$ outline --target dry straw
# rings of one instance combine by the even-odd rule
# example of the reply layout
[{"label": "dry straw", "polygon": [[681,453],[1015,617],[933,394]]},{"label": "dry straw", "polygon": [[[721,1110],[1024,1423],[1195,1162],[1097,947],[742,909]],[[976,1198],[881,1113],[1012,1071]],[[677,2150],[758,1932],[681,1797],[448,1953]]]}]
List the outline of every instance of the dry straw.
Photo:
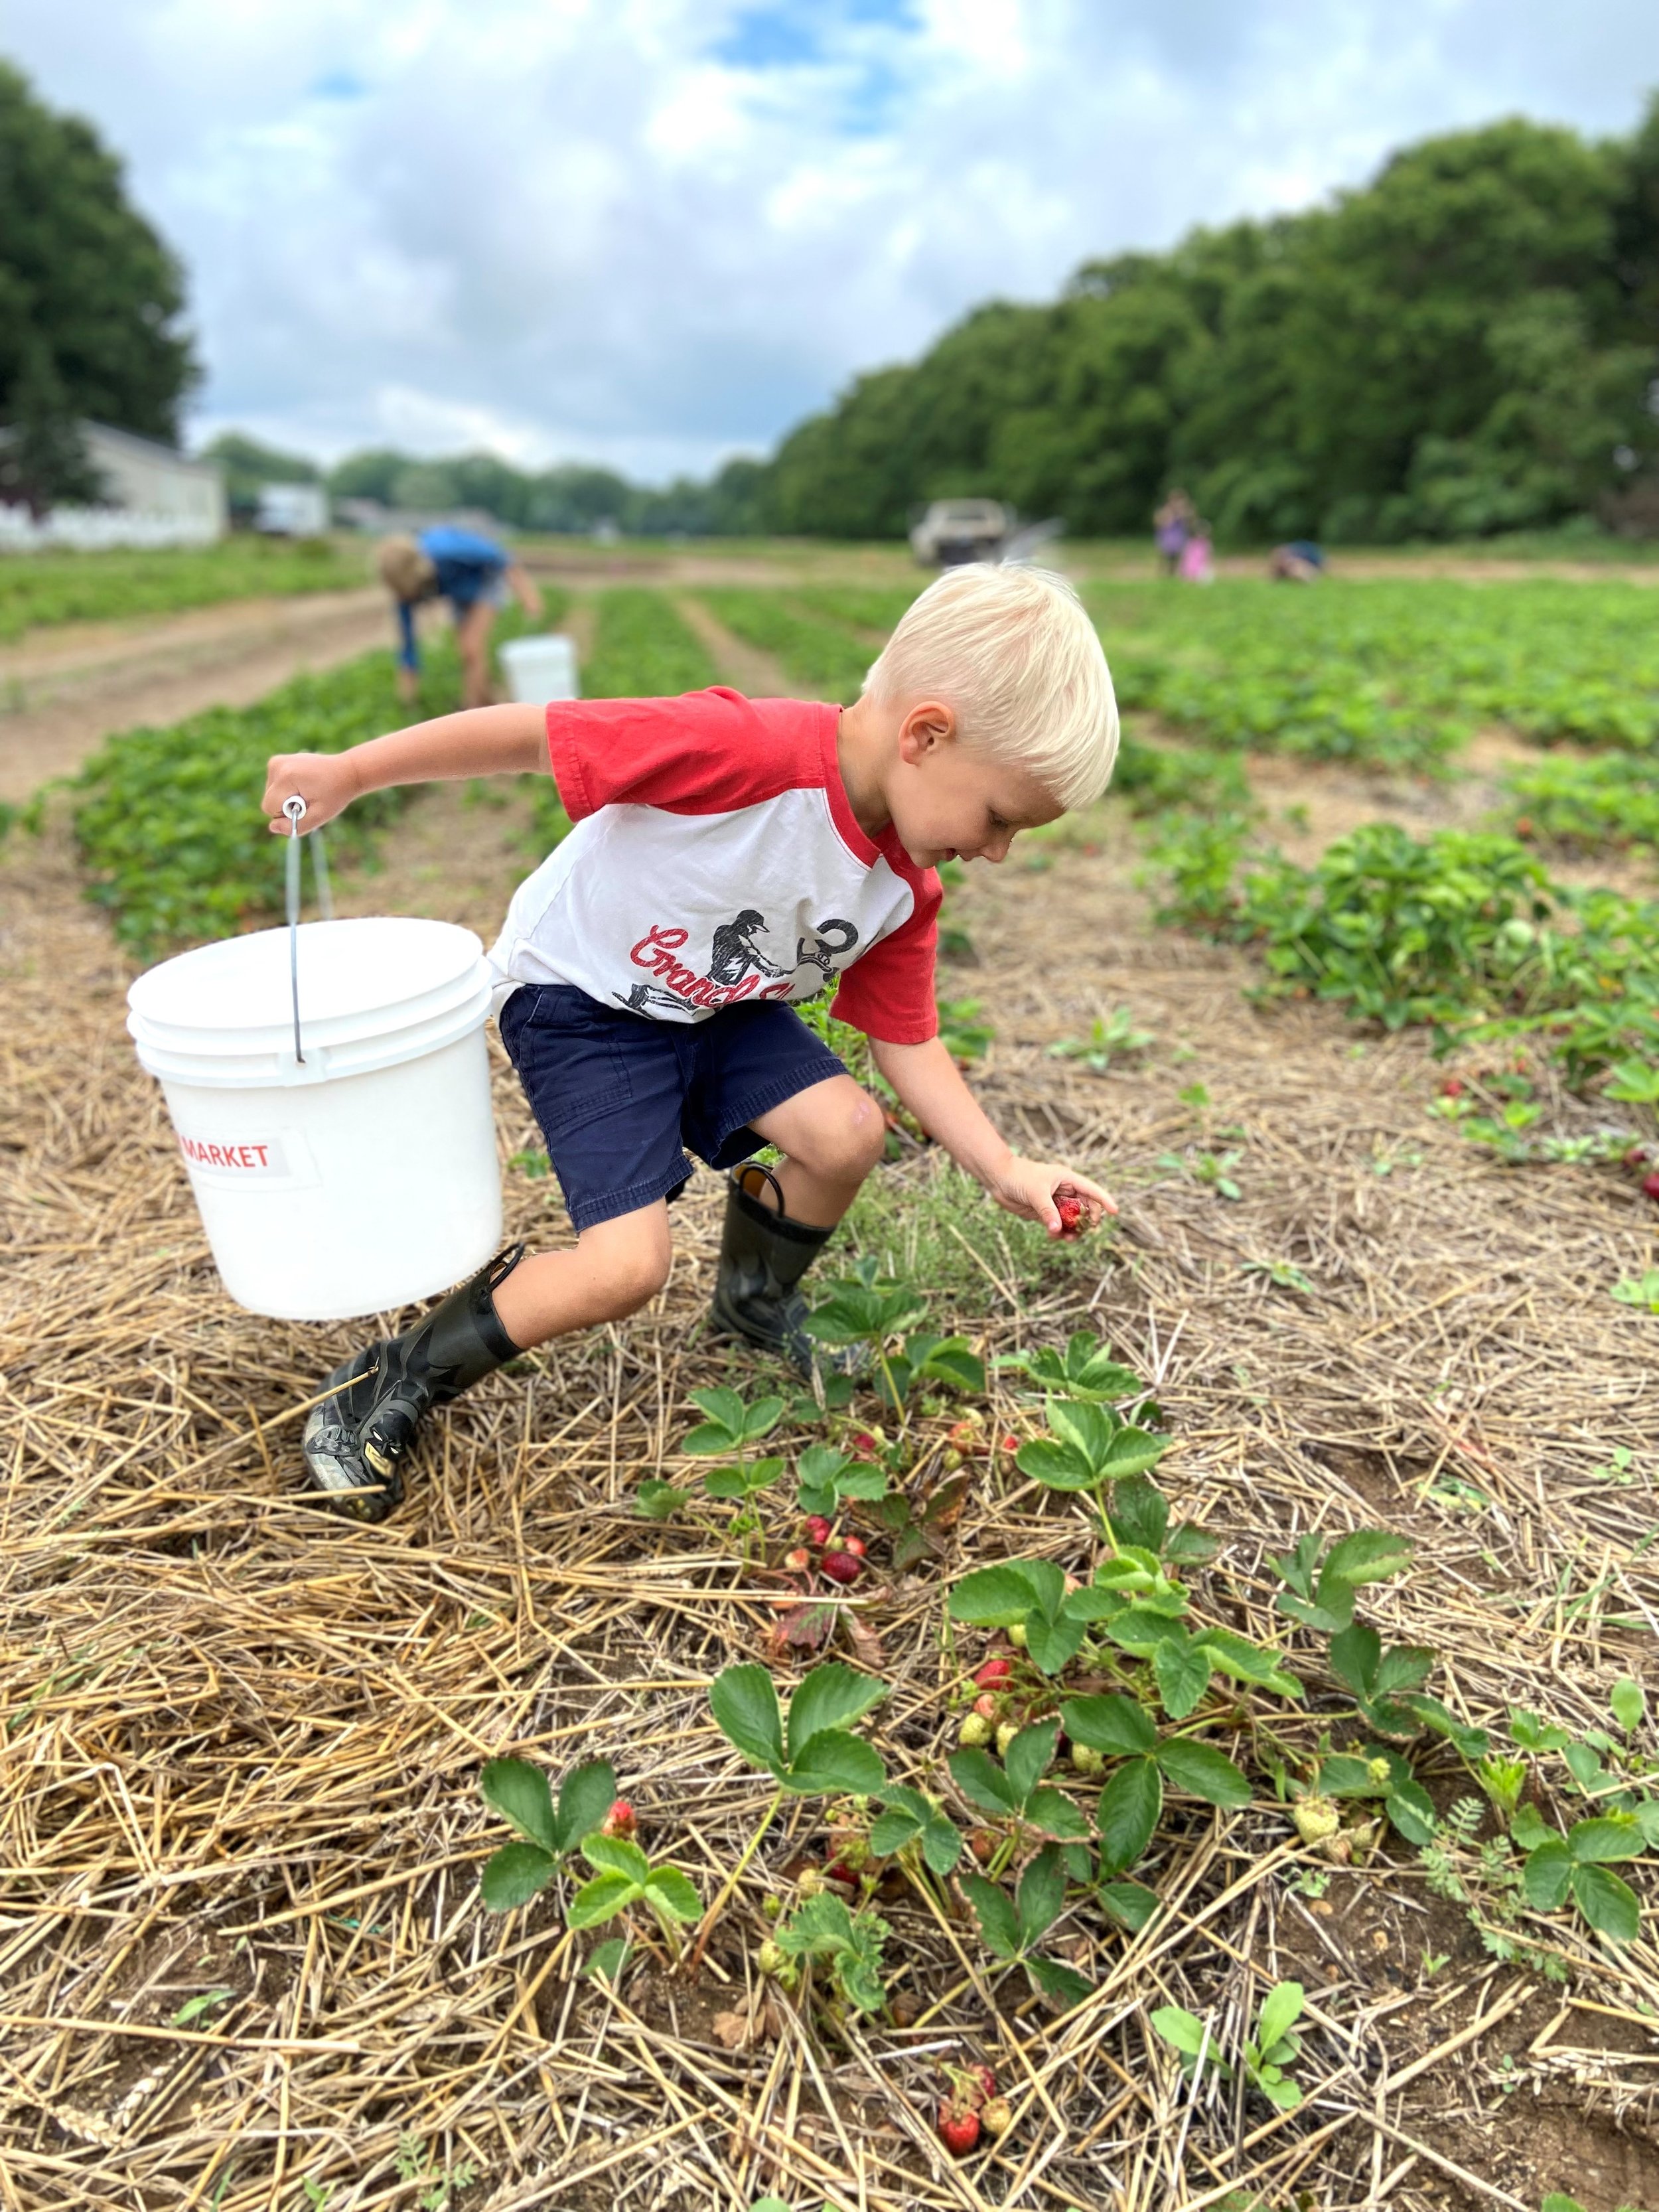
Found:
[{"label": "dry straw", "polygon": [[[750,1958],[817,1814],[803,1805],[761,1852],[692,1984],[643,1964],[617,1994],[581,1976],[550,1903],[499,1921],[476,1905],[478,1867],[501,1837],[475,1786],[485,1757],[611,1758],[647,1835],[713,1896],[765,1798],[709,1723],[708,1680],[760,1646],[778,1583],[696,1527],[641,1522],[631,1503],[641,1474],[674,1468],[690,1389],[720,1370],[696,1325],[709,1284],[718,1194],[704,1178],[678,1212],[675,1276],[653,1308],[481,1389],[436,1428],[403,1515],[374,1532],[325,1521],[295,1498],[295,1410],[353,1334],[263,1323],[219,1292],[159,1105],[120,1029],[125,972],[53,842],[14,849],[4,866],[3,1721],[6,1895],[0,1938],[0,2201],[7,2206],[269,2212],[431,2203],[447,2174],[457,2208],[744,2207],[764,2193],[860,2212],[908,2208],[1530,2204],[1600,2150],[1650,2176],[1656,1956],[1650,1936],[1616,1956],[1561,1919],[1531,1927],[1572,1973],[1565,1990],[1495,1965],[1397,1842],[1328,1888],[1268,1794],[1238,1814],[1179,1807],[1146,1869],[1168,1912],[1139,1939],[1070,1931],[1097,1995],[1057,2021],[954,1920],[902,1893],[883,1905],[913,2022],[826,2037],[758,1987]],[[965,1209],[963,1326],[997,1349],[1088,1322],[1152,1376],[1177,1439],[1163,1473],[1178,1508],[1224,1540],[1205,1601],[1247,1633],[1275,1633],[1267,1554],[1310,1527],[1405,1526],[1421,1541],[1417,1571],[1366,1604],[1384,1633],[1437,1646],[1447,1701],[1477,1722],[1523,1705],[1583,1729],[1652,1645],[1652,1327],[1611,1304],[1605,1286],[1652,1260],[1631,1198],[1603,1173],[1505,1176],[1423,1113],[1433,1084],[1418,1042],[1377,1043],[1361,1061],[1334,1016],[1244,1012],[1233,957],[1152,935],[1103,864],[1075,860],[975,894],[978,988],[1002,1030],[983,1087],[1026,1146],[1092,1162],[1131,1195],[1103,1264],[1026,1295],[990,1213]],[[980,1476],[953,1556],[872,1603],[892,1692],[872,1725],[893,1775],[934,1782],[951,1740],[941,1595],[952,1569],[1034,1548],[1080,1557],[1079,1525],[1014,1478]],[[1235,2043],[1267,1986],[1294,1974],[1310,1993],[1303,2110],[1272,2118],[1212,2075],[1189,2088],[1146,2014],[1179,2001]],[[955,2166],[932,2131],[944,2065],[975,2057],[998,2068],[1018,2117],[994,2152]],[[1156,1164],[1200,1134],[1176,1092],[1196,1078],[1246,1137],[1237,1206]],[[1045,1042],[1124,1000],[1160,1039],[1146,1068],[1094,1076],[1044,1057]],[[515,1231],[568,1235],[549,1184],[511,1177]],[[531,1140],[522,1103],[502,1084],[504,1151]],[[1293,1766],[1321,1725],[1289,1714],[1277,1733]],[[1316,1292],[1277,1289],[1250,1261],[1291,1262]],[[1469,1788],[1448,1754],[1429,1770],[1442,1800]],[[1622,1486],[1601,1474],[1622,1443],[1642,1479]],[[1028,1429],[1036,1413],[1005,1397],[997,1419]]]}]

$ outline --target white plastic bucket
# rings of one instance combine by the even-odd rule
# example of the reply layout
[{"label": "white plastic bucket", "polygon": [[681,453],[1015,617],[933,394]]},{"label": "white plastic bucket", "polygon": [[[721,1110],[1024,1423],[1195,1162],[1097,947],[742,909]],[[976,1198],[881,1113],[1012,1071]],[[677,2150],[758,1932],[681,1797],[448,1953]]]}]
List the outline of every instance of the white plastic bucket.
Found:
[{"label": "white plastic bucket", "polygon": [[128,1024],[143,1067],[159,1079],[218,1271],[230,1297],[253,1313],[319,1322],[367,1316],[444,1291],[485,1262],[500,1242],[501,1205],[485,1039],[491,977],[477,935],[452,923],[410,918],[368,918],[306,923],[296,932],[301,1060],[295,1057],[289,931],[273,929],[214,943],[163,962],[131,986]]},{"label": "white plastic bucket", "polygon": [[513,700],[520,702],[542,704],[580,696],[574,641],[563,635],[549,634],[520,637],[507,641],[500,647],[500,657]]}]

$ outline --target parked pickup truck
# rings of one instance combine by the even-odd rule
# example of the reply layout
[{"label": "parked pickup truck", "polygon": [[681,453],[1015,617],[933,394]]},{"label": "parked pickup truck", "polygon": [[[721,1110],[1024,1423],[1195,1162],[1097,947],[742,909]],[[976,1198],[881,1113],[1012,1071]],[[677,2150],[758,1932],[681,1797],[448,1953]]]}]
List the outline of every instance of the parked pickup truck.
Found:
[{"label": "parked pickup truck", "polygon": [[909,543],[917,561],[925,566],[948,567],[979,560],[997,559],[1016,522],[1012,511],[997,501],[980,498],[957,498],[933,501],[909,532]]}]

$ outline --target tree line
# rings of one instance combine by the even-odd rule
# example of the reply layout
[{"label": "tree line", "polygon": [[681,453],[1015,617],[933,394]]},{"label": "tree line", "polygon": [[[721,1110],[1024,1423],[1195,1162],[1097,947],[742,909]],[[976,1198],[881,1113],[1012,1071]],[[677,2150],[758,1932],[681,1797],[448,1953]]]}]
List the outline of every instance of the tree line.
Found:
[{"label": "tree line", "polygon": [[[641,488],[611,470],[574,465],[528,473],[487,453],[429,461],[382,449],[355,454],[328,471],[234,434],[216,441],[236,500],[267,481],[324,479],[331,493],[410,509],[480,508],[522,530],[582,532],[609,520],[628,532],[896,538],[931,498],[988,495],[1085,536],[1139,533],[1163,494],[1182,483],[1222,539],[1243,544],[1307,536],[1346,544],[1480,536],[1590,516],[1608,527],[1659,533],[1659,97],[1629,138],[1599,141],[1519,118],[1428,140],[1393,155],[1370,183],[1304,213],[1194,231],[1171,250],[1087,262],[1051,304],[987,303],[944,334],[919,361],[861,374],[828,410],[798,425],[768,460],[733,459],[708,481]],[[87,124],[45,108],[16,71],[0,64],[0,496],[31,502],[94,496],[73,427],[83,416],[167,439],[200,373],[183,316],[184,276],[168,247],[125,200],[120,167]]]}]

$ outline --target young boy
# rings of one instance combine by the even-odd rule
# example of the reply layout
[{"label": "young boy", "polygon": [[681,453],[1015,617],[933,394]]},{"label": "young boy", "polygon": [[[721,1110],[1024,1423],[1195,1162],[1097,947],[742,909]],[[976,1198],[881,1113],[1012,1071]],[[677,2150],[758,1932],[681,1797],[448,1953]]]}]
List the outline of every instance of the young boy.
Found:
[{"label": "young boy", "polygon": [[[799,1282],[884,1151],[881,1109],[791,1009],[836,982],[835,1013],[867,1033],[877,1067],[926,1130],[1008,1211],[1062,1233],[1056,1194],[1070,1194],[1090,1225],[1115,1206],[1105,1191],[1079,1173],[1015,1156],[978,1106],[937,1033],[933,971],[939,866],[951,859],[1004,860],[1015,835],[1098,796],[1111,774],[1119,730],[1111,682],[1097,637],[1070,587],[1043,571],[973,566],[942,575],[905,614],[852,708],[745,698],[720,688],[679,698],[477,708],[373,739],[343,754],[273,757],[263,804],[274,835],[289,831],[282,803],[299,793],[307,829],[327,822],[362,792],[411,781],[551,769],[574,830],[516,892],[493,952],[500,1031],[542,1128],[578,1239],[573,1249],[502,1255],[402,1335],[369,1346],[331,1376],[303,1437],[313,1483],[357,1518],[382,1520],[403,1495],[399,1464],[422,1417],[528,1346],[643,1307],[665,1284],[672,1255],[667,1208],[690,1175],[684,1146],[731,1176],[712,1316],[715,1327],[811,1367]],[[783,1156],[775,1171],[739,1165],[766,1144]]]}]

